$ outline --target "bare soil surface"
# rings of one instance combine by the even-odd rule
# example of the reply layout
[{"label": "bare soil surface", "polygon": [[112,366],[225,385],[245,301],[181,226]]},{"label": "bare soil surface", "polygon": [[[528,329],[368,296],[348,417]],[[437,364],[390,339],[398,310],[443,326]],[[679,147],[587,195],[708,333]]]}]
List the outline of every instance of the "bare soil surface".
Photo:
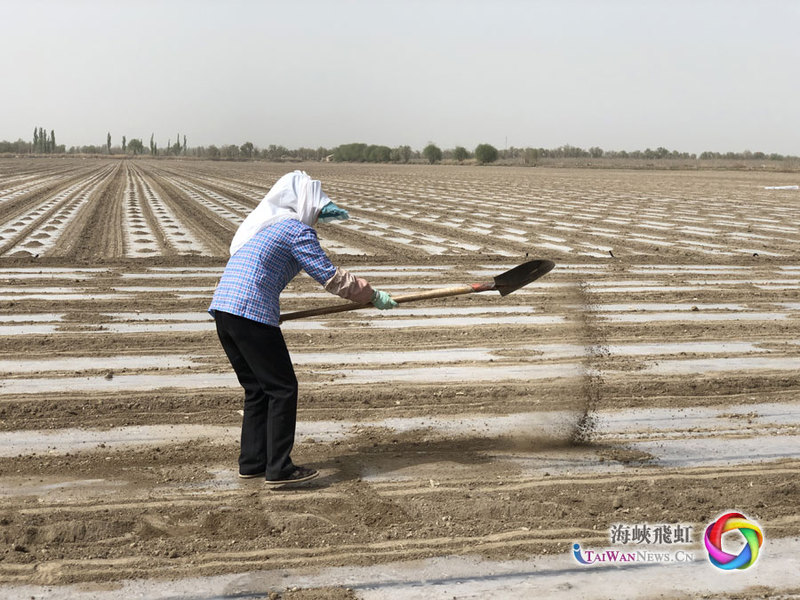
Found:
[{"label": "bare soil surface", "polygon": [[[352,217],[346,224],[321,225],[318,233],[332,260],[394,294],[486,280],[532,257],[552,258],[559,266],[543,279],[507,297],[487,293],[409,305],[388,312],[368,310],[287,323],[283,327],[301,385],[300,436],[293,459],[321,470],[322,477],[296,489],[268,490],[262,482],[235,478],[242,395],[205,313],[235,228],[279,176],[295,166],[257,163],[7,160],[0,171],[0,579],[5,585],[99,583],[135,578],[167,579],[265,570],[356,566],[452,555],[472,555],[501,560],[569,553],[573,543],[607,547],[612,523],[688,523],[694,528],[693,548],[699,553],[703,528],[724,511],[739,510],[760,523],[768,539],[797,536],[800,366],[800,217],[798,192],[763,189],[796,182],[792,173],[673,172],[301,164]],[[283,312],[340,303],[303,274],[290,284],[281,300]],[[287,584],[283,598],[355,598],[347,586],[293,591]],[[554,415],[557,427],[496,429],[495,423]],[[104,433],[108,440],[77,450],[34,442],[78,438]],[[147,426],[171,426],[174,436],[146,437]],[[73,185],[97,176],[85,198]],[[193,436],[205,426],[215,434]]]}]

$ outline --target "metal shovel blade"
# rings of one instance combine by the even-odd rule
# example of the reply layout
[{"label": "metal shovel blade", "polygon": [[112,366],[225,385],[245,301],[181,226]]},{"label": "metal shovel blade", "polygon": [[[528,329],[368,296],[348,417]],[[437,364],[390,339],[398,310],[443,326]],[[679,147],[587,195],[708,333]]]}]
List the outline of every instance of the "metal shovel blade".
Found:
[{"label": "metal shovel blade", "polygon": [[555,262],[543,259],[537,259],[519,265],[495,277],[494,278],[494,289],[500,292],[501,296],[505,296],[523,287],[545,275],[555,267]]}]

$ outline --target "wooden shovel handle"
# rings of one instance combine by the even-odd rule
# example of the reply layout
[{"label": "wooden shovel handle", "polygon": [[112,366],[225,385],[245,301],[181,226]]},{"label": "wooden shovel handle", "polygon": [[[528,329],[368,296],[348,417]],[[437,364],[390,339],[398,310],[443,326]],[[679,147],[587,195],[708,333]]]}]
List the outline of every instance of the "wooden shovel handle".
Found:
[{"label": "wooden shovel handle", "polygon": [[[427,299],[440,298],[492,290],[496,285],[492,282],[488,283],[465,285],[455,287],[435,289],[424,292],[392,297],[398,304]],[[308,317],[325,315],[373,307],[372,303],[350,303],[288,313],[280,316],[280,322]]]},{"label": "wooden shovel handle", "polygon": [[398,304],[403,303],[426,299],[430,299],[454,296],[477,292],[488,291],[494,289],[494,283],[485,283],[481,284],[476,284],[456,286],[448,288],[441,288],[418,293],[392,297]]}]

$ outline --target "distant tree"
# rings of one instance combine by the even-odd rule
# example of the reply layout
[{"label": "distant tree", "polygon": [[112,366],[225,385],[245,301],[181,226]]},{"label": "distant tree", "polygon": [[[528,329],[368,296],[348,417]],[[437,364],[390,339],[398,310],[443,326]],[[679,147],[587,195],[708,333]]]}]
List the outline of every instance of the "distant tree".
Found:
[{"label": "distant tree", "polygon": [[512,146],[502,150],[498,150],[498,157],[504,159],[516,160],[523,157],[524,149]]},{"label": "distant tree", "polygon": [[34,127],[32,151],[34,152],[38,152],[39,144],[39,136],[38,127]]},{"label": "distant tree", "polygon": [[184,133],[183,138],[183,152],[185,156],[187,148],[187,143],[186,136]]},{"label": "distant tree", "polygon": [[404,145],[393,149],[391,153],[391,160],[394,162],[407,163],[411,160],[412,152],[410,146]]},{"label": "distant tree", "polygon": [[429,143],[422,151],[423,156],[427,159],[430,164],[434,164],[436,162],[441,161],[443,154],[440,148],[433,143]]},{"label": "distant tree", "polygon": [[341,145],[334,149],[333,156],[333,161],[356,162],[364,162],[366,159],[367,145],[363,143],[351,143]]},{"label": "distant tree", "polygon": [[125,153],[126,153],[127,147],[126,140],[126,136],[122,136],[122,152]]},{"label": "distant tree", "polygon": [[106,145],[108,154],[111,154],[111,135],[109,131],[107,134],[107,141]]},{"label": "distant tree", "polygon": [[182,146],[180,140],[180,134],[177,134],[175,143],[172,143],[171,139],[168,140],[167,149],[169,154],[176,155],[180,155],[182,150]]},{"label": "distant tree", "polygon": [[498,152],[496,148],[489,144],[479,144],[475,149],[475,157],[480,164],[484,164],[491,163],[497,160],[498,156]]},{"label": "distant tree", "polygon": [[56,151],[55,135],[54,130],[51,129],[50,134],[50,146],[49,151],[52,153]]},{"label": "distant tree", "polygon": [[[387,146],[379,145],[369,145],[361,143],[342,144],[333,150],[333,160],[347,162],[388,162],[396,160],[396,152]],[[324,154],[319,158],[323,158],[328,154]],[[326,152],[325,149],[319,149]]]},{"label": "distant tree", "polygon": [[70,147],[69,152],[71,154],[102,154],[105,146],[86,145],[88,146]]},{"label": "distant tree", "polygon": [[151,133],[151,136],[149,145],[150,149],[150,153],[155,156],[154,136],[155,135]]},{"label": "distant tree", "polygon": [[235,159],[239,157],[239,147],[233,144],[223,146],[220,151],[222,158]]},{"label": "distant tree", "polygon": [[369,145],[366,150],[365,159],[369,162],[389,162],[391,157],[391,149],[387,146]]},{"label": "distant tree", "polygon": [[211,158],[215,158],[213,159],[219,158],[220,153],[219,148],[215,145],[210,145],[207,150],[208,156]]},{"label": "distant tree", "polygon": [[254,149],[254,145],[248,141],[240,146],[240,151],[242,155],[248,158],[252,158]]},{"label": "distant tree", "polygon": [[144,149],[143,143],[140,139],[134,138],[128,142],[127,147],[131,152],[135,155],[143,153]]},{"label": "distant tree", "polygon": [[261,154],[265,159],[273,161],[280,161],[289,154],[289,149],[281,145],[270,144],[269,146],[261,151]]},{"label": "distant tree", "polygon": [[525,148],[523,156],[524,158],[524,163],[527,165],[534,165],[538,160],[541,152],[537,149],[528,147],[529,148]]},{"label": "distant tree", "polygon": [[19,138],[14,142],[4,140],[0,141],[0,154],[5,153],[13,153],[15,154],[30,153],[32,148],[32,143]]},{"label": "distant tree", "polygon": [[469,158],[469,153],[464,147],[458,146],[453,150],[453,158],[459,162],[463,162]]},{"label": "distant tree", "polygon": [[298,159],[304,161],[317,160],[321,160],[327,155],[327,151],[323,148],[319,148],[315,149],[304,147],[302,147],[294,151],[294,156]]}]

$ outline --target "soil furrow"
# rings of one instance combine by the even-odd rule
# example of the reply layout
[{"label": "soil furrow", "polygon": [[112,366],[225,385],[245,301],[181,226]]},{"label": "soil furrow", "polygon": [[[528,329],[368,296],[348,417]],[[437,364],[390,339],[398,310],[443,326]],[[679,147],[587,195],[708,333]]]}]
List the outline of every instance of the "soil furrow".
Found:
[{"label": "soil furrow", "polygon": [[105,176],[98,189],[94,190],[86,205],[66,228],[53,252],[68,259],[83,262],[99,257],[117,257],[122,255],[124,251],[122,220],[123,209],[124,169],[122,163],[117,163]]}]

